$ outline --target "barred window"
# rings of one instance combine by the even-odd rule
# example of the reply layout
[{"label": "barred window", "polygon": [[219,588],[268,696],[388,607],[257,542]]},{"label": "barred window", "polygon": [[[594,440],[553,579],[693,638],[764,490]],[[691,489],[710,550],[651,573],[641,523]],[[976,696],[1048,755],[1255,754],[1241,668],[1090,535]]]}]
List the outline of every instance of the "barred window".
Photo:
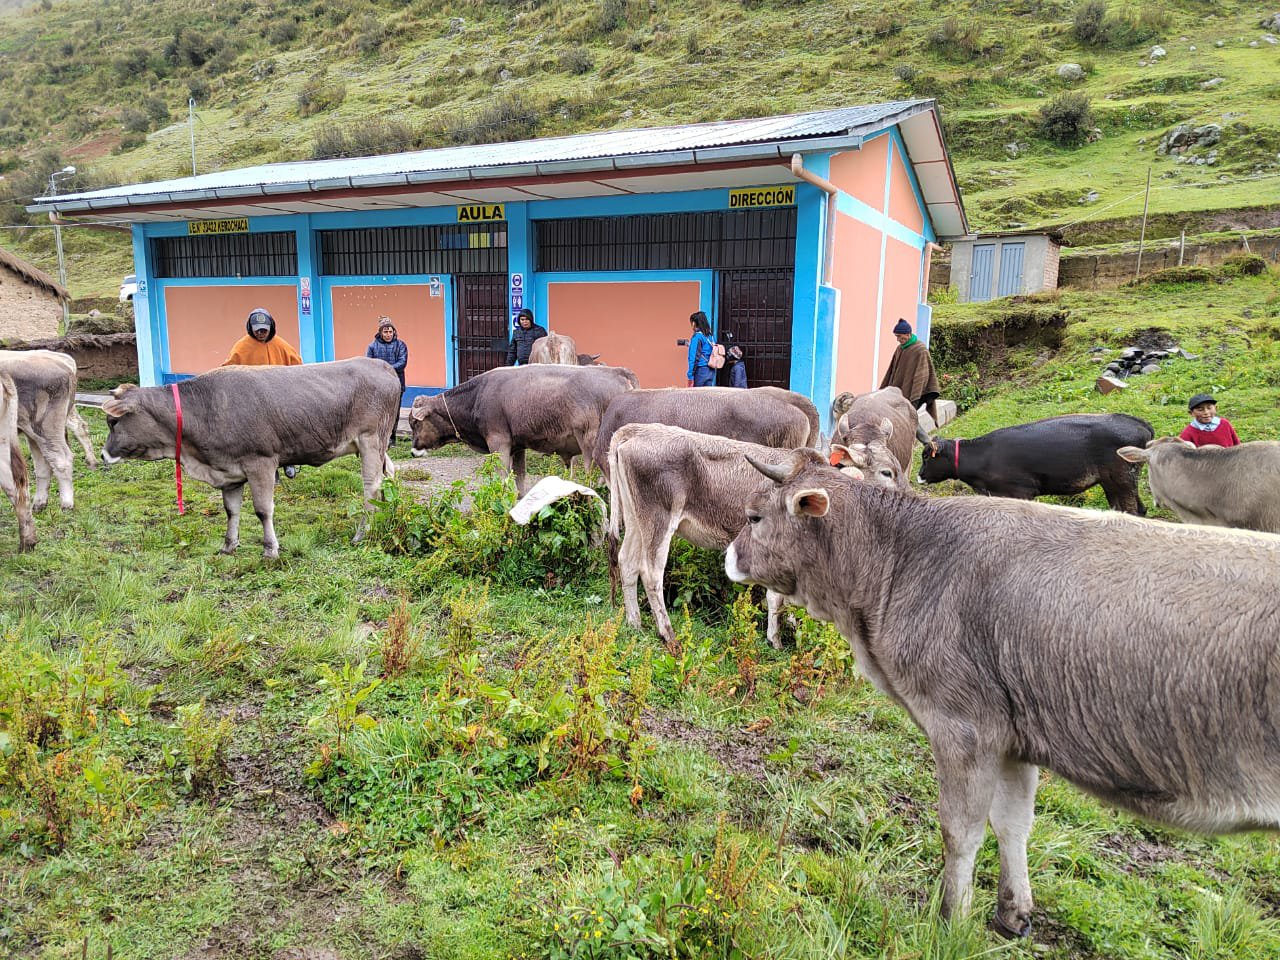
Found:
[{"label": "barred window", "polygon": [[322,275],[338,276],[507,273],[507,225],[504,221],[472,224],[450,224],[401,227],[330,230],[319,232]]},{"label": "barred window", "polygon": [[196,236],[157,237],[152,242],[156,278],[251,277],[295,277],[298,271],[296,234],[290,231]]},{"label": "barred window", "polygon": [[536,226],[538,272],[593,271],[624,271],[674,269],[727,269],[751,267],[794,266],[796,215],[794,206],[741,211],[719,211],[537,221]]}]

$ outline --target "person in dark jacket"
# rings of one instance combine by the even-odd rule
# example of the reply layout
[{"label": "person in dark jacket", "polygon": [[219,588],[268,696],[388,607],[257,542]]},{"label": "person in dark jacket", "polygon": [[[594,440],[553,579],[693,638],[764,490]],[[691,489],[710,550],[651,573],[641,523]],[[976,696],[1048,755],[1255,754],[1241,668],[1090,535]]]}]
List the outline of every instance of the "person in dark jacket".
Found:
[{"label": "person in dark jacket", "polygon": [[531,347],[535,341],[548,335],[547,330],[534,322],[534,316],[531,310],[527,308],[522,308],[517,315],[517,325],[513,331],[507,352],[507,365],[524,365],[528,363]]},{"label": "person in dark jacket", "polygon": [[[398,338],[397,330],[390,318],[384,316],[379,318],[379,324],[375,337],[366,350],[366,357],[383,360],[393,367],[399,378],[402,398],[406,387],[405,372],[408,360],[408,349],[406,344]],[[388,441],[388,445],[395,443],[395,425],[393,424],[391,436]]]},{"label": "person in dark jacket", "polygon": [[938,418],[935,402],[939,395],[940,388],[928,348],[913,332],[910,324],[904,319],[900,319],[891,331],[899,345],[893,355],[880,387],[897,386],[908,400],[918,409],[924,406],[936,425]]},{"label": "person in dark jacket", "polygon": [[711,356],[713,344],[709,320],[704,311],[697,311],[690,316],[692,335],[688,343],[687,387],[713,386],[715,382],[715,371],[707,365]]},{"label": "person in dark jacket", "polygon": [[726,351],[726,366],[728,387],[746,389],[748,386],[743,349],[735,344]]}]

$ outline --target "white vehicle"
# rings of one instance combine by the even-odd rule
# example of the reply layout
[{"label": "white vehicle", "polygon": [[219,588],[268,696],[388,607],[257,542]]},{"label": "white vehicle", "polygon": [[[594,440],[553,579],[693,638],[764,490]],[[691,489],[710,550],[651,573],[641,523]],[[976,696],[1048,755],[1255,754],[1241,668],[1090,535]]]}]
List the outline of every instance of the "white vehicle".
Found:
[{"label": "white vehicle", "polygon": [[137,290],[137,280],[136,275],[126,275],[122,281],[119,292],[119,302],[128,302],[132,301]]}]

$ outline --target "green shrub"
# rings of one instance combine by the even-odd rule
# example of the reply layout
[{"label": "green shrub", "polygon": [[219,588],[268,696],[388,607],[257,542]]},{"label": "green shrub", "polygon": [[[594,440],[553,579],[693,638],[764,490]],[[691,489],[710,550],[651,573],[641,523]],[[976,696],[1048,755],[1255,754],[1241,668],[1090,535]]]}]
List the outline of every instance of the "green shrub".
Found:
[{"label": "green shrub", "polygon": [[299,34],[299,27],[296,21],[290,18],[273,21],[266,29],[265,34],[268,41],[273,47],[284,47],[296,40]]},{"label": "green shrub", "polygon": [[956,60],[969,60],[981,54],[985,49],[982,40],[981,24],[974,20],[954,17],[949,17],[929,34],[928,41],[929,45],[945,57]]},{"label": "green shrub", "polygon": [[522,94],[517,91],[496,98],[473,114],[460,116],[454,121],[445,123],[440,134],[446,141],[456,144],[477,144],[503,142],[535,137],[540,121],[540,110]]},{"label": "green shrub", "polygon": [[149,96],[144,99],[142,106],[152,123],[157,125],[167,123],[170,118],[170,112],[167,103],[160,96]]},{"label": "green shrub", "polygon": [[1100,46],[1106,43],[1106,31],[1105,26],[1107,7],[1105,0],[1086,0],[1086,2],[1077,7],[1074,15],[1072,32],[1078,42],[1087,46]]},{"label": "green shrub", "polygon": [[331,82],[324,71],[308,79],[303,85],[297,96],[298,111],[301,116],[310,116],[333,108],[341,104],[346,95],[346,87],[340,83]]},{"label": "green shrub", "polygon": [[626,25],[628,18],[628,0],[598,0],[598,8],[596,18],[597,29],[602,33],[610,33]]},{"label": "green shrub", "polygon": [[1091,101],[1087,95],[1077,92],[1065,92],[1040,108],[1037,131],[1046,139],[1061,146],[1078,146],[1085,142],[1094,128]]},{"label": "green shrub", "polygon": [[1260,276],[1268,271],[1268,263],[1264,258],[1256,254],[1240,252],[1228,256],[1223,261],[1221,267],[1223,274],[1233,276]]},{"label": "green shrub", "polygon": [[589,51],[582,47],[572,47],[561,52],[558,60],[559,70],[575,75],[582,75],[590,72],[594,66],[594,61]]},{"label": "green shrub", "polygon": [[131,107],[126,107],[122,110],[121,119],[122,126],[125,130],[132,133],[145,133],[150,129],[151,121],[147,114],[141,110]]},{"label": "green shrub", "polygon": [[1117,15],[1109,15],[1106,0],[1088,0],[1077,9],[1073,19],[1072,33],[1077,41],[1085,46],[1123,48],[1131,47],[1157,38],[1170,27],[1170,15],[1160,6],[1145,6],[1139,10],[1127,10]]},{"label": "green shrub", "polygon": [[339,157],[371,156],[399,152],[414,149],[422,145],[424,138],[404,122],[382,119],[371,119],[344,124],[330,123],[322,127],[316,135],[312,150],[312,159],[325,159]]}]

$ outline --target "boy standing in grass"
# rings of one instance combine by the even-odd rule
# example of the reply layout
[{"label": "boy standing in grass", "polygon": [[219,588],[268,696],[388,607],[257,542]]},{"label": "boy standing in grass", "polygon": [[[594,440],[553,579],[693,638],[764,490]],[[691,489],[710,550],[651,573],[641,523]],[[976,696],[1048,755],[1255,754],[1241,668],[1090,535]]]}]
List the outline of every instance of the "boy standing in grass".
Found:
[{"label": "boy standing in grass", "polygon": [[1180,435],[1180,439],[1191,443],[1198,447],[1214,445],[1224,447],[1232,447],[1242,443],[1228,419],[1217,414],[1216,400],[1210,394],[1201,393],[1193,396],[1188,405],[1192,418],[1190,422]]}]

